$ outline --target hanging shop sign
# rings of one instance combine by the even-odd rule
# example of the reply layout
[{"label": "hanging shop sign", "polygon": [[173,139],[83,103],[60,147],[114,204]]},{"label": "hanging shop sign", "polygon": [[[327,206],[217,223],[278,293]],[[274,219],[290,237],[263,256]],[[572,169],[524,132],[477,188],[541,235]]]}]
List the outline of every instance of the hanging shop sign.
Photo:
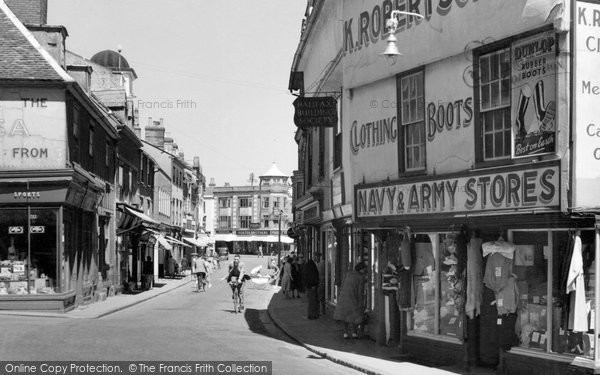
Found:
[{"label": "hanging shop sign", "polygon": [[513,154],[515,158],[551,153],[556,151],[556,62],[556,44],[554,32],[550,31],[515,42],[511,47],[512,63],[511,99],[512,103]]},{"label": "hanging shop sign", "polygon": [[36,89],[15,89],[0,89],[0,169],[9,170],[65,168],[67,144],[66,139],[66,109],[64,95],[60,90]]},{"label": "hanging shop sign", "polygon": [[600,4],[583,1],[577,1],[575,42],[573,48],[575,55],[574,61],[575,79],[575,125],[573,129],[574,149],[573,207],[579,209],[600,208],[600,195],[598,187],[600,183],[600,117],[597,112],[600,105],[600,81],[597,74],[600,63],[600,27],[598,23],[598,18],[600,14]]},{"label": "hanging shop sign", "polygon": [[355,189],[355,204],[357,218],[375,217],[397,215],[416,215],[436,213],[464,213],[541,208],[550,208],[557,209],[559,205],[559,166],[549,166],[489,174],[470,174],[466,176],[408,183],[393,183],[377,186],[365,186],[357,185]]},{"label": "hanging shop sign", "polygon": [[294,122],[299,128],[320,127],[335,127],[338,122],[338,115],[337,100],[332,97],[298,97],[293,103],[295,109]]}]

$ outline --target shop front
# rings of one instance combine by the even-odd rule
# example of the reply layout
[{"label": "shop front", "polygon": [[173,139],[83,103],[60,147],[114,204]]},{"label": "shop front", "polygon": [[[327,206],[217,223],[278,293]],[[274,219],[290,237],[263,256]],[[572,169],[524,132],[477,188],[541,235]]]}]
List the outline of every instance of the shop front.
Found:
[{"label": "shop front", "polygon": [[103,288],[99,279],[96,207],[104,192],[104,186],[72,169],[50,173],[38,173],[35,177],[23,172],[5,172],[0,178],[0,202],[2,213],[0,217],[0,309],[35,309],[65,311],[89,300],[96,287]]},{"label": "shop front", "polygon": [[590,373],[594,367],[596,340],[593,333],[595,325],[597,231],[593,217],[560,212],[559,161],[465,172],[439,177],[434,176],[355,186],[355,204],[357,227],[372,234],[372,274],[375,306],[383,307],[374,314],[384,322],[375,335],[388,343],[398,338],[402,353],[440,364],[459,363],[497,367],[504,373],[521,374],[541,372],[562,373]]}]

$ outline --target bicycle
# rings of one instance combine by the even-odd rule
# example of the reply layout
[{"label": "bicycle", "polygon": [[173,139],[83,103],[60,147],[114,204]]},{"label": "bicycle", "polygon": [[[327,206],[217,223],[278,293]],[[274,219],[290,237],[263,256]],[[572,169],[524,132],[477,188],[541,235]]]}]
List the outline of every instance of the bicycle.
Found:
[{"label": "bicycle", "polygon": [[242,302],[240,298],[240,290],[243,284],[237,280],[232,280],[227,284],[229,284],[232,290],[232,295],[234,310],[235,313],[242,312],[242,306],[241,304]]},{"label": "bicycle", "polygon": [[204,291],[206,291],[206,286],[207,282],[206,279],[206,274],[202,275],[204,273],[200,273],[196,275],[197,279],[196,288],[197,292]]}]

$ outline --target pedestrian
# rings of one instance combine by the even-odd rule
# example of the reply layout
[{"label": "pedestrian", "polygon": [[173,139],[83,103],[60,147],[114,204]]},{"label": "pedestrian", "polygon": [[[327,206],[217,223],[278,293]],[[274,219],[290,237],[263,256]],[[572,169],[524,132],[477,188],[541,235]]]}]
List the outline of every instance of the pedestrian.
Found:
[{"label": "pedestrian", "polygon": [[262,245],[259,245],[258,250],[258,257],[261,257],[262,259],[263,255],[263,250]]},{"label": "pedestrian", "polygon": [[298,295],[300,296],[305,293],[306,293],[306,286],[307,288],[306,279],[306,263],[304,258],[304,254],[298,254],[297,267],[298,265]]},{"label": "pedestrian", "polygon": [[167,262],[167,275],[171,277],[172,278],[174,278],[175,274],[175,263],[176,265],[175,259],[171,256],[173,255],[169,254]]},{"label": "pedestrian", "polygon": [[153,264],[151,256],[147,256],[147,259],[143,262],[142,269],[143,276],[144,282],[144,290],[147,290],[152,289],[153,283]]},{"label": "pedestrian", "polygon": [[203,263],[204,261],[204,266],[206,273],[205,281],[210,289],[212,287],[211,280],[212,271],[213,271],[212,263],[208,261],[206,254],[205,253],[202,257]]},{"label": "pedestrian", "polygon": [[319,301],[319,315],[325,315],[326,313],[325,281],[325,263],[324,256],[323,258],[319,252],[315,256],[317,260],[317,267],[319,275],[318,297]]},{"label": "pedestrian", "polygon": [[204,260],[196,253],[192,253],[192,272],[196,277],[197,283],[196,287],[197,287],[196,291],[205,290],[206,277],[207,273],[206,266]]},{"label": "pedestrian", "polygon": [[186,256],[185,255],[182,259],[181,264],[181,269],[183,272],[187,271],[189,266],[188,261]]},{"label": "pedestrian", "polygon": [[338,303],[335,309],[333,317],[336,321],[341,321],[344,325],[344,338],[358,338],[357,326],[363,323],[364,313],[364,301],[363,297],[364,283],[364,277],[366,273],[366,267],[364,263],[360,262],[355,265],[354,270],[348,272],[343,282],[341,290],[338,299]]},{"label": "pedestrian", "polygon": [[300,279],[298,261],[297,257],[293,257],[292,259],[291,268],[291,286],[292,298],[300,298],[300,291],[299,293],[300,285]]},{"label": "pedestrian", "polygon": [[292,292],[291,286],[292,280],[292,261],[291,257],[286,257],[284,261],[283,270],[282,268],[281,289],[284,294],[286,299],[289,299]]},{"label": "pedestrian", "polygon": [[305,266],[305,278],[303,279],[305,283],[308,302],[308,308],[307,315],[308,319],[317,319],[319,316],[319,300],[318,296],[319,276],[317,266],[313,259],[309,259]]}]

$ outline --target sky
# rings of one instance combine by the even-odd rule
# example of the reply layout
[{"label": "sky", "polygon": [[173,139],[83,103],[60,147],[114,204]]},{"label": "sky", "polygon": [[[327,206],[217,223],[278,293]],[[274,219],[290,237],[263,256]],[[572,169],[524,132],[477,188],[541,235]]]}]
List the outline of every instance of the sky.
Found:
[{"label": "sky", "polygon": [[300,37],[301,24],[306,4],[304,0],[257,0],[235,1],[207,0],[48,0],[48,25],[64,25],[68,30],[67,49],[86,58],[106,49],[117,50],[121,45],[123,55],[139,77],[134,82],[134,100],[139,108],[140,126],[145,127],[149,116],[156,120],[163,117],[167,136],[172,136],[189,163],[198,155],[208,183],[213,177],[218,187],[227,182],[233,185],[248,185],[251,172],[257,177],[267,171],[274,161],[283,173],[290,175],[297,167],[297,147],[294,141],[293,97],[287,89],[291,65]]}]

